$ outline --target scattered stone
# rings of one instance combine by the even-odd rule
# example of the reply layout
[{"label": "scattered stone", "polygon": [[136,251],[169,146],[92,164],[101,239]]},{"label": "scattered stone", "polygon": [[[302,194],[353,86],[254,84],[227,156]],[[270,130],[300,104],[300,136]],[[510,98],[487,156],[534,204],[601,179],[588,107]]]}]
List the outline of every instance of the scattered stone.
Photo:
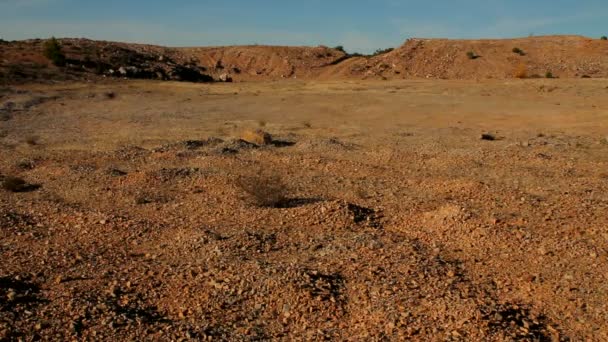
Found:
[{"label": "scattered stone", "polygon": [[226,82],[228,83],[233,82],[233,78],[229,75],[224,73],[219,76],[219,80],[222,82]]},{"label": "scattered stone", "polygon": [[35,168],[35,163],[33,160],[29,159],[22,159],[17,163],[17,167],[23,170],[31,170]]},{"label": "scattered stone", "polygon": [[119,169],[114,168],[110,168],[108,171],[108,174],[111,176],[115,177],[119,177],[127,175],[128,173]]}]

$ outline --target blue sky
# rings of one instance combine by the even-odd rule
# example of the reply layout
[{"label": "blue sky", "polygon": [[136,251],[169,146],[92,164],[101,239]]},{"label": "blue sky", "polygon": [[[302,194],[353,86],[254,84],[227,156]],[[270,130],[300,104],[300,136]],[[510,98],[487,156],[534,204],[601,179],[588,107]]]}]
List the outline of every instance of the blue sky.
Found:
[{"label": "blue sky", "polygon": [[598,0],[377,0],[200,0],[174,1],[140,0],[0,0],[0,37],[7,40],[54,36],[61,37],[85,37],[95,39],[126,41],[176,46],[228,45],[241,44],[306,45],[342,45],[352,52],[369,52],[379,48],[399,46],[409,37],[448,38],[494,38],[554,34],[576,34],[597,37],[608,33],[608,0]]}]

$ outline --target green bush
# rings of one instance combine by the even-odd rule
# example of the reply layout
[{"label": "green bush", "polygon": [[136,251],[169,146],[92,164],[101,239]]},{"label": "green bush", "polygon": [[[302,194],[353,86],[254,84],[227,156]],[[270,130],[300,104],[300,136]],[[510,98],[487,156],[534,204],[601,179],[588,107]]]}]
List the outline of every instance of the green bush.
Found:
[{"label": "green bush", "polygon": [[547,71],[545,75],[546,78],[554,78],[554,76],[551,71]]},{"label": "green bush", "polygon": [[468,51],[470,52],[466,52],[468,53],[466,54],[469,59],[473,60],[479,58],[479,56],[472,51]]},{"label": "green bush", "polygon": [[344,53],[347,53],[344,48],[344,47],[340,45],[335,47],[332,49],[340,51]]},{"label": "green bush", "polygon": [[603,36],[602,35],[601,40],[608,40],[608,37],[607,36]]},{"label": "green bush", "polygon": [[66,58],[62,51],[62,47],[55,37],[53,37],[46,41],[44,45],[44,56],[51,60],[54,65],[59,66],[64,66],[66,63]]},{"label": "green bush", "polygon": [[393,51],[395,49],[393,48],[388,48],[384,49],[378,49],[372,54],[375,56],[385,54]]}]

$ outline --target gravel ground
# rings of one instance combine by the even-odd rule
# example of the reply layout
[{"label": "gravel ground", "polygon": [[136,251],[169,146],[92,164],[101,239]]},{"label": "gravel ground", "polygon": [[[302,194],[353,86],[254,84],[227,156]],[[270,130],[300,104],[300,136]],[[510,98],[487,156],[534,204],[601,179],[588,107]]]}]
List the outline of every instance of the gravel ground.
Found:
[{"label": "gravel ground", "polygon": [[[34,86],[2,93],[1,103],[14,102],[8,121],[0,122],[0,180],[5,187],[0,193],[0,340],[289,340],[568,341],[608,339],[608,262],[608,144],[603,140],[606,117],[599,83],[591,85],[580,98],[572,86],[559,100],[575,109],[597,100],[598,107],[578,117],[576,125],[554,108],[555,98],[527,97],[526,82],[518,94],[500,95],[506,86],[448,84],[458,102],[471,107],[453,107],[451,120],[462,120],[461,126],[437,119],[431,122],[427,112],[412,112],[409,123],[388,120],[391,127],[368,132],[369,111],[355,111],[349,123],[331,124],[343,112],[332,112],[331,118],[297,116],[320,103],[305,104],[281,91],[259,96],[256,89],[276,89],[276,84],[210,88],[223,93],[186,108],[179,104],[201,88],[174,89],[157,83],[111,84],[116,99],[84,96],[105,91],[107,86]],[[474,114],[484,97],[478,92],[491,92],[505,101],[540,106],[529,124],[500,116],[505,107],[493,106],[487,116]],[[223,129],[250,125],[272,133],[274,142],[261,146],[243,141]],[[319,91],[319,97],[336,96],[331,101],[343,101],[347,91],[377,107],[382,89],[372,82],[366,90]],[[415,104],[427,111],[426,96],[446,84],[411,84],[419,98],[402,93],[404,106]],[[249,94],[232,100],[252,116],[240,117],[223,103],[236,87]],[[281,97],[300,112],[282,120],[271,114]],[[228,113],[223,119],[210,114],[204,131],[193,130],[210,108]],[[162,123],[165,100],[176,105],[173,125]],[[259,118],[253,100],[268,104],[270,116]],[[23,104],[40,95],[47,99],[25,108]],[[14,189],[8,179],[19,177],[26,182]],[[510,127],[502,130],[482,129],[485,125]],[[450,104],[436,103],[432,110],[445,109]],[[481,133],[493,134],[495,140],[481,139]]]}]

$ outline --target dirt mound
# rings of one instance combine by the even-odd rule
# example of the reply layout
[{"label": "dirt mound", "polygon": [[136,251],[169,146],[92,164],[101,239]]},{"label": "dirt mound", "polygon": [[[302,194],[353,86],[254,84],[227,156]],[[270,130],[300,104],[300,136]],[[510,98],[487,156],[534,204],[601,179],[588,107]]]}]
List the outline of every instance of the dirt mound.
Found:
[{"label": "dirt mound", "polygon": [[200,65],[204,67],[217,77],[223,74],[229,74],[236,80],[276,79],[287,78],[315,78],[323,69],[331,67],[333,63],[345,57],[344,52],[322,46],[316,47],[292,47],[270,46],[234,46],[228,47],[184,48],[177,50],[184,54],[190,55],[197,59]]},{"label": "dirt mound", "polygon": [[80,79],[98,76],[128,78],[170,80],[197,82],[244,80],[256,80],[305,77],[314,77],[318,70],[346,56],[344,52],[322,46],[317,47],[244,46],[188,48],[172,48],[149,45],[65,38],[59,40],[66,58],[66,68],[57,68],[43,54],[45,40],[38,39],[8,42],[2,40],[0,52],[0,79],[9,82],[24,80]]},{"label": "dirt mound", "polygon": [[454,79],[503,78],[515,78],[517,72],[523,70],[523,77],[544,77],[550,71],[555,77],[606,77],[608,73],[608,42],[577,36],[546,36],[515,39],[482,40],[414,39],[409,39],[405,44],[389,53],[368,59],[361,58],[352,62],[348,69],[339,73],[351,72],[350,76],[396,78],[431,78]]},{"label": "dirt mound", "polygon": [[60,68],[53,65],[43,54],[45,40],[36,39],[32,40],[9,42],[4,42],[0,51],[0,80],[11,82],[27,80],[48,80],[85,79],[99,77],[110,77],[169,80],[196,82],[210,82],[214,79],[205,73],[205,69],[198,66],[195,60],[191,60],[186,56],[177,52],[173,49],[158,46],[87,40],[89,39],[63,39],[59,40],[66,58],[66,66]]},{"label": "dirt mound", "polygon": [[43,43],[41,39],[0,43],[0,80],[11,82],[23,80],[80,79],[98,76],[186,81],[195,82],[226,81],[277,80],[287,78],[314,79],[330,79],[375,78],[390,79],[413,78],[466,79],[543,77],[548,75],[565,78],[580,77],[608,77],[608,42],[579,36],[546,36],[515,39],[481,40],[409,39],[400,48],[375,56],[350,56],[341,51],[322,46],[313,47],[259,46],[200,47],[169,48],[159,46],[75,39],[60,39],[66,58],[67,65],[64,69],[53,66],[43,55]]}]

